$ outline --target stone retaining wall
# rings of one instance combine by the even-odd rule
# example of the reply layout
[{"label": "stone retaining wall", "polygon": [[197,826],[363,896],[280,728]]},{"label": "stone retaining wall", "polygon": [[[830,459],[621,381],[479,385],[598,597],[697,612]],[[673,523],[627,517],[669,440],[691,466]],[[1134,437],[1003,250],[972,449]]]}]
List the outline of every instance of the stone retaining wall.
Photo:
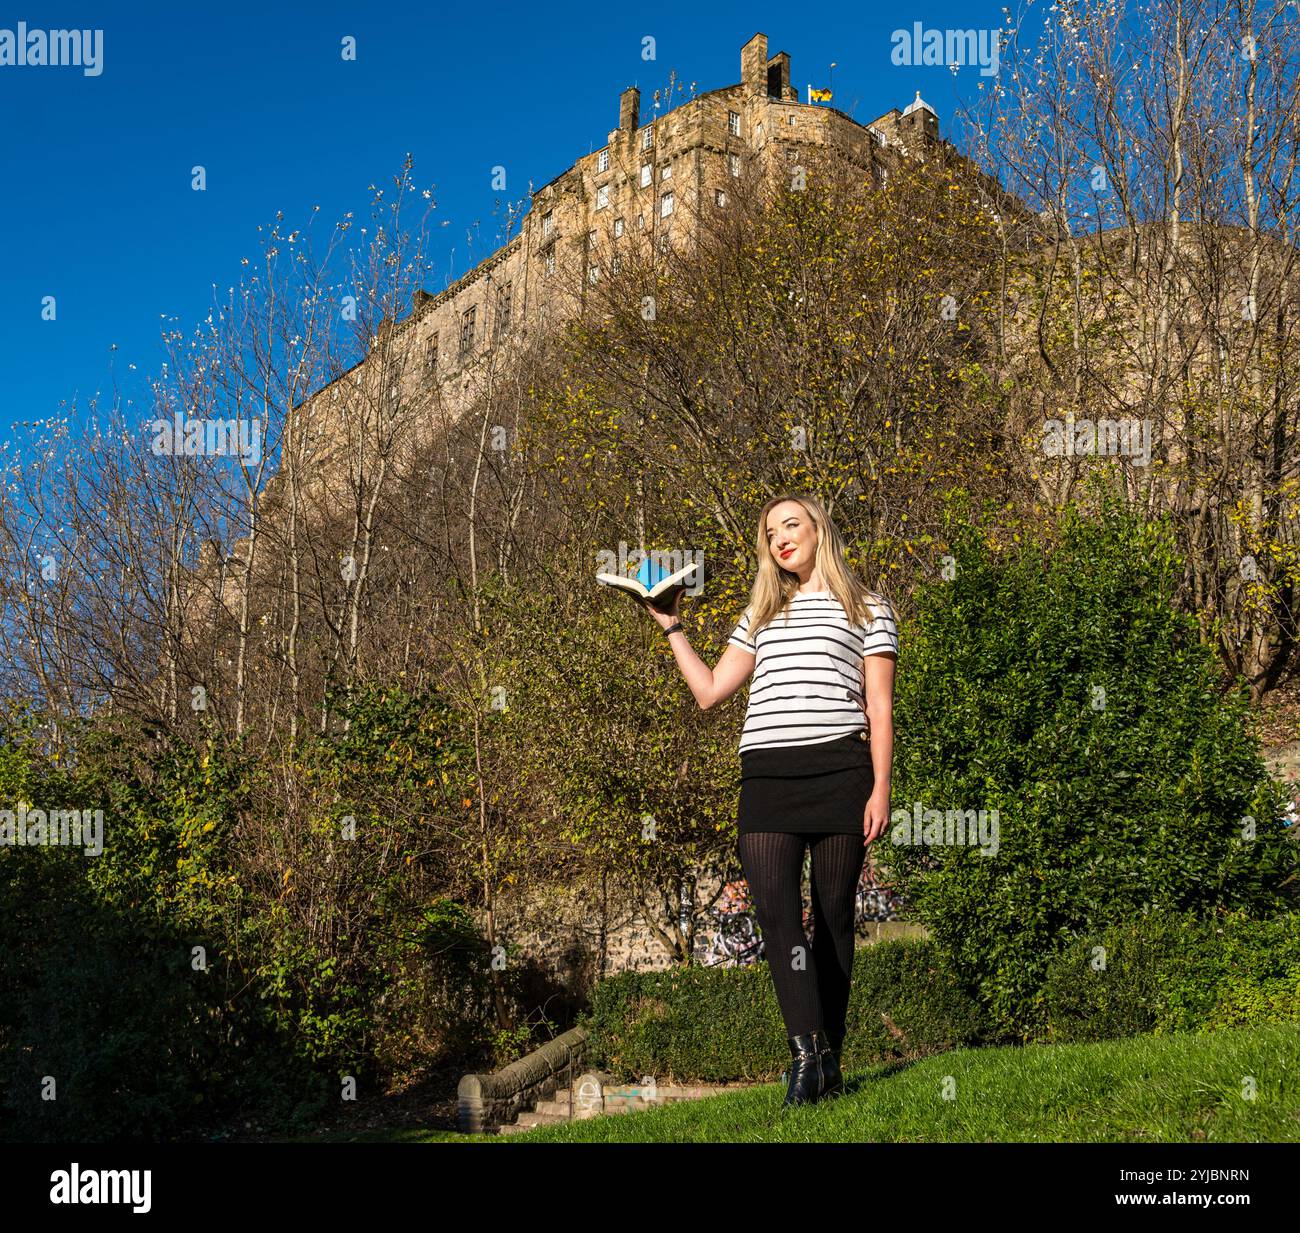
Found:
[{"label": "stone retaining wall", "polygon": [[[609,976],[626,970],[661,970],[675,963],[668,947],[644,918],[644,910],[608,880],[606,885],[574,884],[536,888],[524,895],[505,893],[497,900],[497,940],[521,947],[521,957],[534,961],[558,982],[576,993]],[[737,962],[733,956],[753,937],[752,912],[706,913],[702,906],[714,900],[715,908],[726,905],[725,898],[714,899],[716,880],[698,887],[694,958],[700,964]],[[863,920],[858,927],[859,945],[893,938],[927,936],[923,926],[892,920]],[[481,909],[475,916],[483,924]],[[659,921],[661,930],[670,927]]]}]

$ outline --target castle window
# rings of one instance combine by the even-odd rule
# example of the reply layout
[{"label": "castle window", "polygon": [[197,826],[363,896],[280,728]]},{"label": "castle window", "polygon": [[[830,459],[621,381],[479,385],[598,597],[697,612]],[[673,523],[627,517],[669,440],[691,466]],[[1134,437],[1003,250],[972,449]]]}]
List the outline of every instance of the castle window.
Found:
[{"label": "castle window", "polygon": [[715,192],[715,205],[719,207],[725,207],[726,203],[726,195],[724,190],[716,189]]},{"label": "castle window", "polygon": [[554,243],[545,250],[545,274],[549,276],[554,274],[556,269],[555,248]]},{"label": "castle window", "polygon": [[474,343],[476,307],[472,306],[464,311],[461,323],[459,343],[459,351],[462,358],[471,351]]},{"label": "castle window", "polygon": [[620,267],[620,257],[616,254],[612,257],[612,273],[616,275],[619,271]]},{"label": "castle window", "polygon": [[435,373],[437,369],[439,336],[436,331],[426,342],[425,355],[425,362],[426,372]]},{"label": "castle window", "polygon": [[588,232],[588,245],[589,249],[594,248],[597,243],[597,233],[594,229]]},{"label": "castle window", "polygon": [[644,230],[644,214],[639,213],[637,217],[637,225],[639,230]]},{"label": "castle window", "polygon": [[652,164],[648,162],[642,165],[640,184],[643,188],[651,183],[652,175]]},{"label": "castle window", "polygon": [[736,136],[740,136],[740,114],[734,111],[729,111],[728,116],[728,130],[730,135]]},{"label": "castle window", "polygon": [[509,329],[511,323],[512,295],[511,283],[507,282],[498,291],[496,322],[497,337],[503,336]]},{"label": "castle window", "polygon": [[615,219],[614,226],[614,235],[616,239],[622,236],[624,232],[624,220],[621,216]]},{"label": "castle window", "polygon": [[668,192],[663,195],[661,199],[661,217],[667,217],[673,213],[674,203],[674,196],[672,192]]},{"label": "castle window", "polygon": [[596,209],[602,209],[608,206],[609,202],[609,185],[603,185],[598,188],[596,198]]},{"label": "castle window", "polygon": [[597,282],[599,275],[599,267],[593,264],[589,266],[589,283],[593,284]]},{"label": "castle window", "polygon": [[547,211],[542,218],[542,232],[543,238],[547,238],[552,234],[553,226],[553,211]]},{"label": "castle window", "polygon": [[648,125],[642,131],[642,143],[641,148],[644,150],[650,148],[652,143],[652,127]]},{"label": "castle window", "polygon": [[607,148],[599,152],[598,161],[598,172],[604,172],[609,170],[609,152]]},{"label": "castle window", "polygon": [[670,163],[664,165],[661,171],[661,180],[665,180],[672,177],[672,165]]},{"label": "castle window", "polygon": [[732,153],[728,155],[728,163],[730,174],[735,177],[739,177],[740,173],[740,160],[737,154]]}]

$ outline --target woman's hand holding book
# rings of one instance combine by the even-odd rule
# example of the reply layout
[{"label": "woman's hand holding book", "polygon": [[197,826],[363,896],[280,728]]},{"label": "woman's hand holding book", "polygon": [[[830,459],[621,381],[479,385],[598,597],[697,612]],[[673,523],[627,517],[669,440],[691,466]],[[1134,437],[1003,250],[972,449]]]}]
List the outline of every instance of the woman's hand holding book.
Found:
[{"label": "woman's hand holding book", "polygon": [[643,605],[657,623],[665,630],[680,619],[678,610],[680,605],[681,591],[674,598],[670,612],[665,613],[657,609],[647,600],[642,601]]}]

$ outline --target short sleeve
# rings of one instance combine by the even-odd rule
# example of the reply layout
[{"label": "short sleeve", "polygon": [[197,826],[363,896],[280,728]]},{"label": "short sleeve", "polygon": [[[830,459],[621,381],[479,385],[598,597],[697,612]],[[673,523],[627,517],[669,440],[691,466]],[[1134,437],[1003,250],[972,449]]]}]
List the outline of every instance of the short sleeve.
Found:
[{"label": "short sleeve", "polygon": [[756,655],[756,645],[749,634],[749,614],[747,610],[729,637],[728,642],[737,646],[751,654]]},{"label": "short sleeve", "polygon": [[873,605],[875,620],[864,626],[862,652],[863,657],[878,654],[892,654],[897,657],[900,649],[895,617],[892,607],[887,601],[882,600]]}]

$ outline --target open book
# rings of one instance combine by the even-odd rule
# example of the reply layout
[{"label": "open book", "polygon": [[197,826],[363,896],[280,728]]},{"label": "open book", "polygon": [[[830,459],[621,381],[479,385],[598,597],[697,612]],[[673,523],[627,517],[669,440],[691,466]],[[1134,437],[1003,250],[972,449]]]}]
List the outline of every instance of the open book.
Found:
[{"label": "open book", "polygon": [[671,612],[678,595],[687,588],[686,578],[698,567],[699,562],[692,563],[673,573],[667,573],[651,558],[647,557],[634,577],[626,577],[602,572],[597,574],[597,581],[605,585],[616,587],[628,594],[640,607],[644,601],[664,614]]}]

